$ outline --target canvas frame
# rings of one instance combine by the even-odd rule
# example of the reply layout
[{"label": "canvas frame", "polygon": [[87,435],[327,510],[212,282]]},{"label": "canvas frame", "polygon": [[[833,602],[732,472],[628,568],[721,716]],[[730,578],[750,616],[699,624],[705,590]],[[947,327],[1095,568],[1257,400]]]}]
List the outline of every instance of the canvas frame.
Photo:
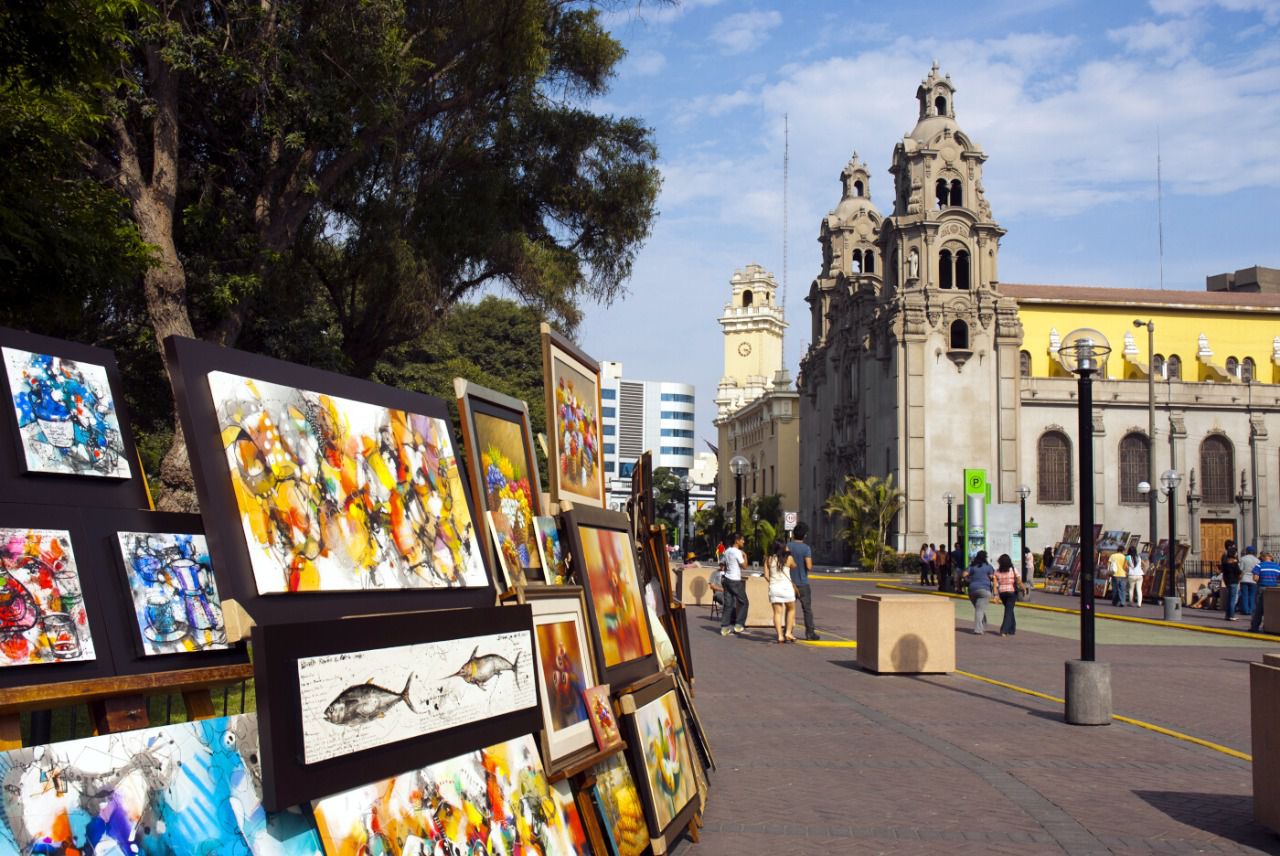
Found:
[{"label": "canvas frame", "polygon": [[365,651],[410,644],[468,638],[477,635],[524,631],[533,636],[532,611],[527,605],[351,617],[334,622],[311,622],[257,626],[252,630],[256,687],[271,689],[257,694],[263,773],[263,802],[269,811],[344,791],[536,731],[543,719],[535,681],[533,704],[527,708],[308,764],[303,763],[302,715],[297,660],[308,657]]},{"label": "canvas frame", "polygon": [[[606,507],[603,459],[603,428],[601,404],[601,377],[599,363],[580,349],[566,337],[554,330],[545,321],[541,326],[541,339],[548,442],[548,490],[553,503],[567,502],[600,508]],[[600,446],[596,480],[597,497],[566,489],[559,477],[560,466],[559,439],[555,424],[556,414],[554,361],[558,358],[594,382],[595,421],[596,433]]]},{"label": "canvas frame", "polygon": [[588,685],[585,689],[600,685],[599,672],[587,617],[587,604],[583,588],[577,585],[529,587],[519,592],[518,603],[529,605],[533,613],[535,651],[538,656],[537,676],[539,688],[539,703],[544,725],[538,736],[545,768],[549,775],[567,768],[575,762],[596,753],[596,744],[590,721],[585,720],[572,727],[573,733],[554,741],[551,731],[550,693],[546,685],[541,666],[541,657],[536,629],[538,615],[550,614],[548,607],[560,607],[561,612],[573,611],[576,616]]},{"label": "canvas frame", "polygon": [[13,405],[14,392],[9,382],[7,370],[0,372],[0,387],[4,394],[3,407],[6,412],[2,418],[5,429],[11,436],[9,442],[0,442],[0,492],[8,501],[35,504],[146,509],[150,503],[131,428],[121,375],[114,354],[111,350],[12,329],[0,327],[0,346],[50,355],[101,366],[105,369],[119,427],[123,458],[127,458],[132,475],[128,478],[28,471],[25,451]]},{"label": "canvas frame", "polygon": [[[542,488],[528,406],[526,402],[461,378],[455,378],[453,382],[456,395],[472,493],[478,510],[493,511],[488,507],[481,461],[482,450],[478,444],[478,433],[475,416],[481,414],[518,425],[523,447],[524,461],[531,488],[531,509],[533,516],[543,516],[546,512],[542,504]],[[502,566],[500,552],[488,525],[485,525],[483,538],[491,569],[495,571]],[[552,581],[543,565],[543,581],[528,580],[526,572],[519,574],[521,585]]]},{"label": "canvas frame", "polygon": [[[173,382],[178,411],[191,460],[198,498],[206,519],[206,535],[220,585],[227,586],[223,598],[236,600],[258,624],[334,619],[357,614],[487,606],[495,601],[493,570],[484,559],[484,517],[476,513],[477,506],[467,477],[459,477],[486,577],[486,585],[471,587],[314,591],[259,594],[219,430],[219,419],[206,376],[216,371],[435,418],[451,424],[447,403],[441,399],[174,335],[165,340],[165,356]],[[455,443],[454,456],[460,468],[464,458]]]},{"label": "canvas frame", "polygon": [[644,745],[636,722],[639,710],[671,692],[677,696],[675,711],[684,726],[684,737],[687,742],[689,729],[684,719],[675,682],[670,675],[624,697],[621,702],[622,714],[620,723],[626,745],[625,753],[637,786],[645,816],[653,841],[662,843],[653,847],[654,852],[666,852],[691,821],[699,808],[695,773],[692,767],[699,762],[697,754],[689,744],[691,767],[687,772],[691,777],[695,777],[694,793],[686,804],[677,809],[671,821],[660,828],[656,810],[656,796],[651,789],[644,759]]},{"label": "canvas frame", "polygon": [[[656,644],[649,621],[641,580],[641,562],[630,536],[630,520],[625,513],[598,508],[572,506],[563,513],[566,548],[572,559],[571,567],[576,580],[582,586],[588,606],[587,614],[600,682],[610,684],[616,688],[623,688],[660,670]],[[641,603],[640,618],[644,625],[643,631],[650,643],[650,653],[609,667],[604,653],[602,634],[594,610],[590,606],[593,602],[592,588],[584,557],[583,543],[579,529],[583,526],[613,531],[625,536],[636,570],[637,594]]]}]

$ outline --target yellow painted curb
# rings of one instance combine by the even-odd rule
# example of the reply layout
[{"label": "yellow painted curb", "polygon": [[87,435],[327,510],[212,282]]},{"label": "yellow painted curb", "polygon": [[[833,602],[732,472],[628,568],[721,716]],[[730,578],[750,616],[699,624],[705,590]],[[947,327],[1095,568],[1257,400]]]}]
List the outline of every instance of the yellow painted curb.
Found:
[{"label": "yellow painted curb", "polygon": [[[1207,748],[1241,760],[1252,762],[1253,758],[1248,754],[1220,744],[1130,717],[1117,714],[1113,714],[1111,718],[1116,721],[1147,730]],[[1064,699],[1012,684],[961,670],[957,670],[955,673],[969,678],[1024,694],[1065,705]]]},{"label": "yellow painted curb", "polygon": [[867,582],[880,582],[884,580],[884,577],[858,577],[842,575],[820,574],[810,573],[808,578],[812,579]]},{"label": "yellow painted curb", "polygon": [[846,641],[806,640],[801,639],[796,641],[800,644],[812,647],[829,648],[856,648],[858,643],[855,641]]},{"label": "yellow painted curb", "polygon": [[[1280,643],[1279,636],[1220,628],[1210,627],[1132,616],[1115,615],[1107,613],[1095,612],[1095,618],[1148,625],[1159,627],[1185,630],[1274,643]],[[934,591],[880,582],[876,587],[887,589],[922,594],[963,599],[962,595]],[[1023,602],[1018,602],[1016,607],[1067,614],[1080,615],[1080,610],[1070,608]]]}]

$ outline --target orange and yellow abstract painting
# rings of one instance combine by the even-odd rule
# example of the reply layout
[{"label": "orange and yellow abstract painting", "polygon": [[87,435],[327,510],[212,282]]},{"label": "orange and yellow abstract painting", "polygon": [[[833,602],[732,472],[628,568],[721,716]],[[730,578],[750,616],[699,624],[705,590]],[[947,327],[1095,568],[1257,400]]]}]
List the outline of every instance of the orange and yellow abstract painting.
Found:
[{"label": "orange and yellow abstract painting", "polygon": [[588,579],[591,604],[599,631],[606,668],[647,656],[653,651],[648,630],[644,604],[629,536],[627,532],[579,526],[579,534],[583,549],[584,568]]}]

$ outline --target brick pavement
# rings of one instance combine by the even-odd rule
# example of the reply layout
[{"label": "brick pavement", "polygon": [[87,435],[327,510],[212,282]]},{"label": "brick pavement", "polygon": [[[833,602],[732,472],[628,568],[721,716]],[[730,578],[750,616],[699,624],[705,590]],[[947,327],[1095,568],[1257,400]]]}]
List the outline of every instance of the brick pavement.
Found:
[{"label": "brick pavement", "polygon": [[[959,676],[878,676],[856,669],[854,649],[772,645],[767,631],[752,631],[744,638],[721,638],[700,609],[690,615],[697,702],[718,760],[701,845],[683,841],[676,852],[682,856],[713,854],[974,853],[1280,853],[1280,840],[1252,822],[1250,764],[1217,752],[1125,725],[1081,729],[1062,723],[1062,706]],[[1247,750],[1247,676],[1238,660],[1257,659],[1255,648],[1127,645],[1103,646],[1102,655],[1116,663],[1116,710],[1144,719],[1158,712],[1172,727]],[[967,603],[956,628],[959,668],[1061,695],[1063,660],[1078,655],[1075,641],[1026,628],[1011,640],[967,634]],[[815,609],[821,629],[854,638],[854,603],[844,598],[874,584],[815,582]],[[1205,721],[1220,721],[1218,733],[1206,733]]]}]

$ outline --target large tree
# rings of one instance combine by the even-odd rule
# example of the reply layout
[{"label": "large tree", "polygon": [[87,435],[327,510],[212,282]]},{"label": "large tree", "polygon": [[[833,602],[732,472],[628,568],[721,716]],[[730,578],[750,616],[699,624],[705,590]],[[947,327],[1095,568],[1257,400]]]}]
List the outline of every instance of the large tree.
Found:
[{"label": "large tree", "polygon": [[[111,86],[97,88],[104,122],[82,133],[80,152],[93,176],[126,200],[129,224],[152,251],[140,302],[157,343],[170,335],[203,336],[232,346],[262,317],[263,308],[281,309],[273,291],[286,289],[302,299],[274,322],[302,328],[306,336],[334,332],[339,343],[318,355],[345,370],[367,376],[389,348],[417,337],[452,304],[489,283],[500,284],[571,325],[581,298],[608,300],[620,293],[652,219],[658,182],[650,133],[636,121],[592,114],[583,105],[604,90],[623,50],[602,28],[590,0],[365,0],[359,4],[332,0],[146,0],[135,5],[65,0],[54,4],[50,27],[70,30],[76,11],[124,8],[120,32],[103,36],[120,58]],[[194,498],[180,429],[160,468],[160,507],[191,508]]]}]

